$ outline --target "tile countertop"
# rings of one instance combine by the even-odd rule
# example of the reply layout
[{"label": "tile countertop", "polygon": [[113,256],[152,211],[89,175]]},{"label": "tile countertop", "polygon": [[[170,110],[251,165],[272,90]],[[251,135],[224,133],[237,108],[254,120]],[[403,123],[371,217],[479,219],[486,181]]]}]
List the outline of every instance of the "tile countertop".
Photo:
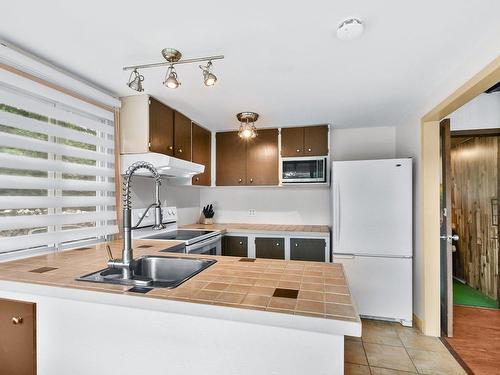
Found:
[{"label": "tile countertop", "polygon": [[[213,315],[221,317],[220,306],[233,307],[227,314],[232,318],[241,313],[250,323],[249,310],[261,313],[272,312],[260,317],[268,322],[274,319],[278,325],[334,333],[355,335],[361,332],[360,318],[353,303],[341,264],[263,259],[252,260],[237,257],[193,255],[159,252],[162,250],[177,245],[180,241],[160,241],[134,240],[134,257],[146,255],[176,256],[206,258],[216,259],[218,262],[174,289],[155,288],[145,294],[129,292],[130,286],[126,286],[78,281],[74,279],[106,267],[107,257],[104,244],[0,263],[0,281],[41,285],[139,297],[144,305],[145,300],[171,300],[189,302],[192,309],[183,307],[184,311],[194,310],[196,306],[217,308]],[[114,256],[118,257],[121,250],[121,241],[114,241],[110,243]]]},{"label": "tile countertop", "polygon": [[259,232],[273,232],[277,233],[284,232],[290,232],[297,235],[308,235],[329,236],[329,227],[325,225],[298,225],[264,224],[226,223],[217,223],[208,225],[202,224],[191,224],[182,226],[182,228],[189,229],[195,229],[218,230],[222,231],[223,233],[234,232],[246,232],[250,233]]}]

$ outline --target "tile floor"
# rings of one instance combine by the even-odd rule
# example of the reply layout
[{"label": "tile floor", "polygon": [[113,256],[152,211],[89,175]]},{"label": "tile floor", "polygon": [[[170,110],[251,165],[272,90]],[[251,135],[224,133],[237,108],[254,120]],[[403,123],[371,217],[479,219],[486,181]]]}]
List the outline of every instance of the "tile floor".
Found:
[{"label": "tile floor", "polygon": [[346,337],[345,344],[345,375],[406,375],[415,374],[438,375],[466,375],[466,373],[438,338],[428,337],[421,334],[417,329],[404,327],[399,324],[369,320],[363,320],[363,329],[362,338]]}]

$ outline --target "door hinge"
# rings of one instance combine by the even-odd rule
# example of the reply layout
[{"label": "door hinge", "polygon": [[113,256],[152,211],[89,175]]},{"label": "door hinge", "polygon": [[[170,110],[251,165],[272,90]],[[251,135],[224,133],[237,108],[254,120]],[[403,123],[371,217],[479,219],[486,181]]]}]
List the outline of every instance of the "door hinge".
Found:
[{"label": "door hinge", "polygon": [[442,209],[442,212],[443,216],[447,217],[448,215],[448,211],[446,207]]}]

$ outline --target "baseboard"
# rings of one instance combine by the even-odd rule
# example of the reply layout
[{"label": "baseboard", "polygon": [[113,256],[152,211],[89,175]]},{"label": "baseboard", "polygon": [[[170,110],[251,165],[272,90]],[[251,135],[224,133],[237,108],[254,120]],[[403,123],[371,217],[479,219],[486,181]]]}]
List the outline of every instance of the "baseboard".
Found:
[{"label": "baseboard", "polygon": [[421,319],[419,318],[414,314],[413,315],[413,321],[416,328],[422,333],[424,332],[423,329],[423,323]]}]

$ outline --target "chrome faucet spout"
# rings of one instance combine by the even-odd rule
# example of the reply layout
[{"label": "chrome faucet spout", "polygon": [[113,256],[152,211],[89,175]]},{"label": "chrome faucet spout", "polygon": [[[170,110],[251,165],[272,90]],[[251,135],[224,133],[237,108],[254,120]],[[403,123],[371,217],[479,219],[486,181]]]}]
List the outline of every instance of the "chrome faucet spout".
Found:
[{"label": "chrome faucet spout", "polygon": [[112,268],[120,268],[122,271],[122,275],[123,279],[131,279],[133,276],[131,268],[131,265],[133,261],[133,252],[131,230],[132,232],[131,193],[131,179],[135,172],[140,169],[145,169],[150,171],[155,181],[155,201],[151,206],[155,206],[155,224],[154,229],[160,229],[164,228],[162,220],[160,194],[161,176],[153,165],[142,160],[131,165],[128,169],[124,177],[123,188],[123,242],[122,259],[114,260],[110,260],[107,265]]}]

